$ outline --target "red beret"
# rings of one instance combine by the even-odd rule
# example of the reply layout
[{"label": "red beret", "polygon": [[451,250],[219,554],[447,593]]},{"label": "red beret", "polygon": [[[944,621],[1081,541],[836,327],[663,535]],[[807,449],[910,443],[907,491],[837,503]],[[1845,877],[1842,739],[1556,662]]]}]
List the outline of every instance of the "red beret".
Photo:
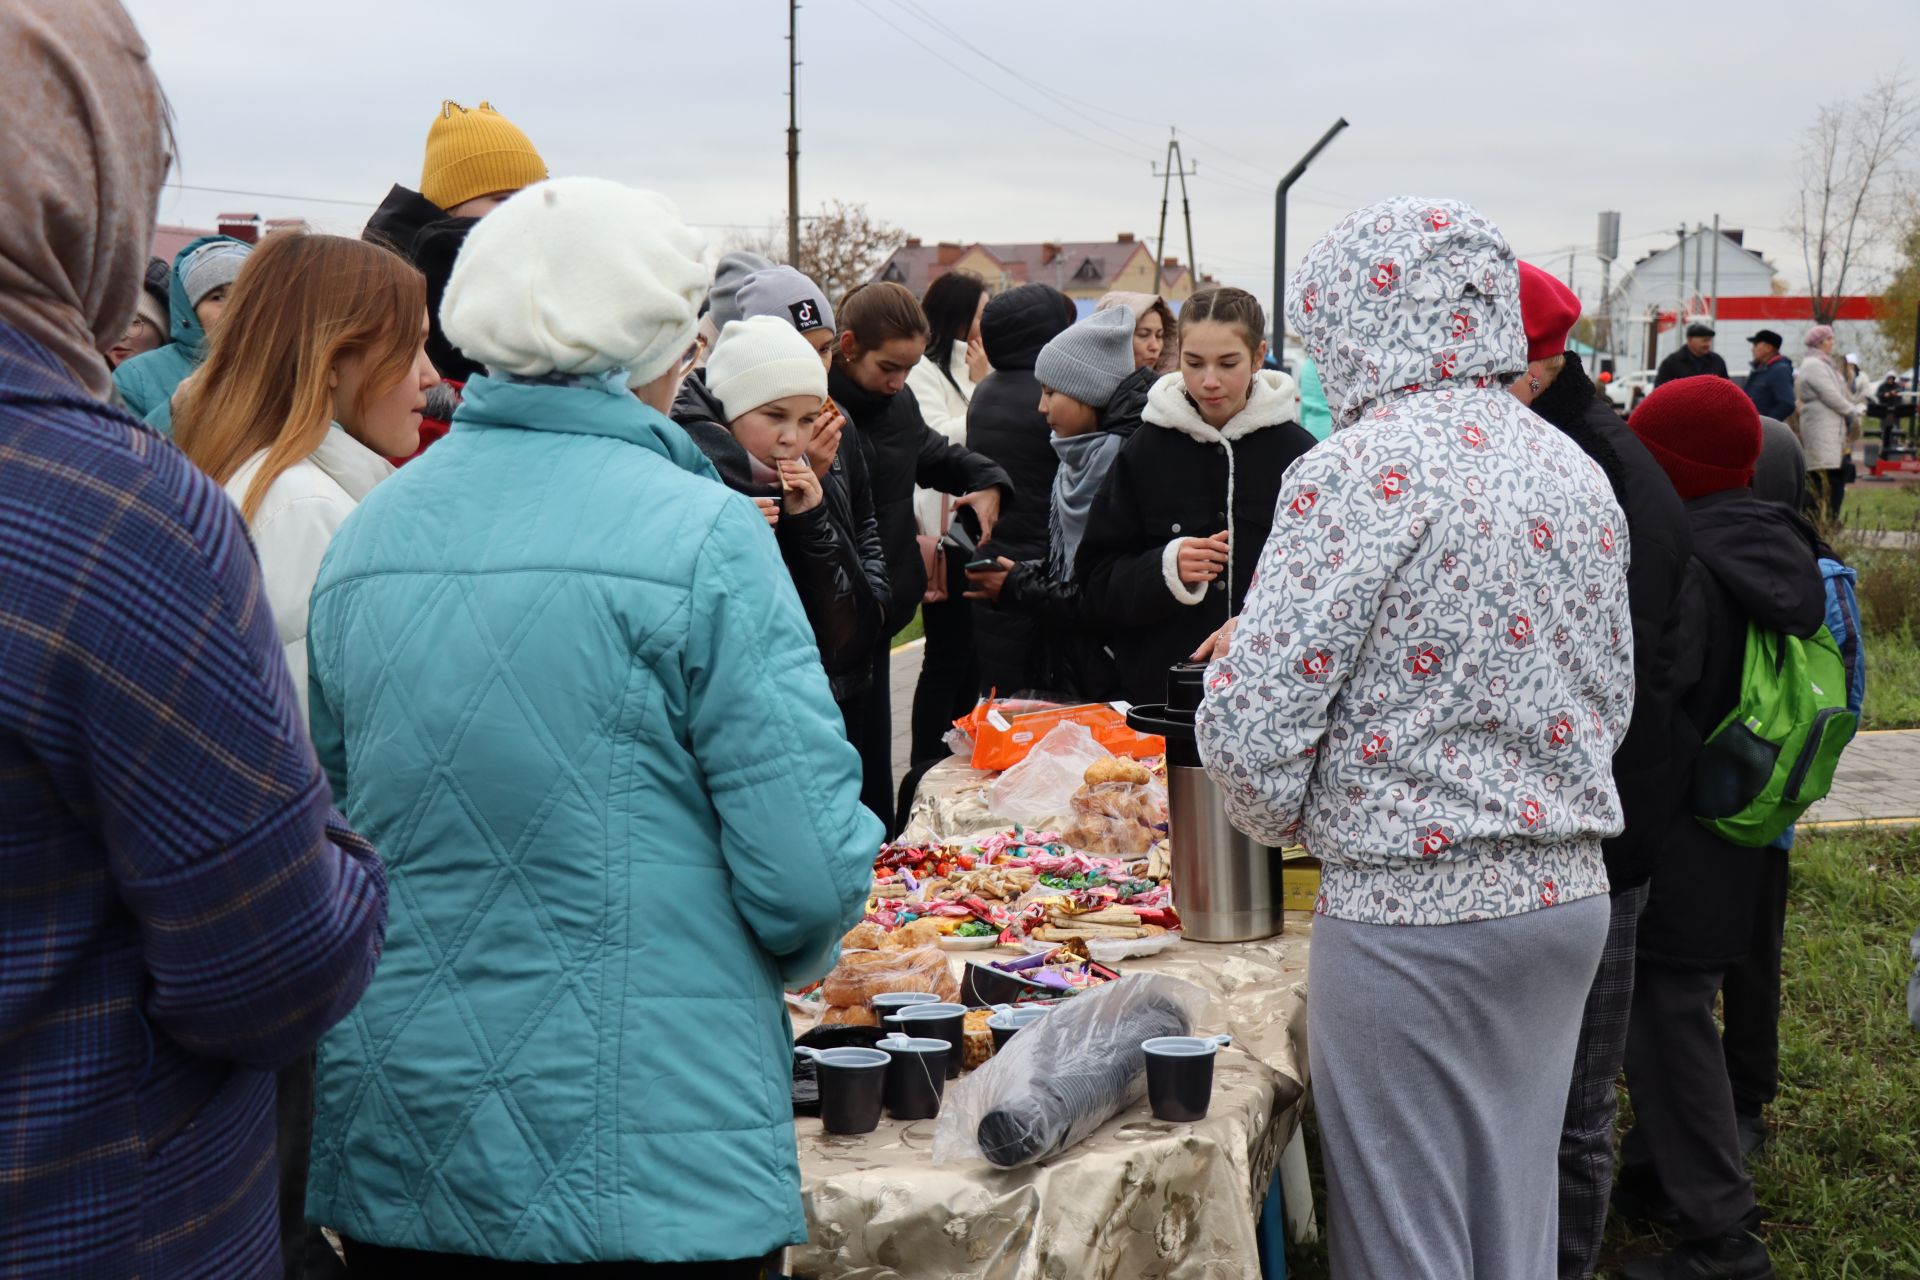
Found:
[{"label": "red beret", "polygon": [[1581,312],[1581,305],[1576,295],[1556,277],[1524,261],[1519,263],[1520,295],[1523,322],[1528,340],[1528,362],[1545,360],[1564,353],[1569,335]]}]

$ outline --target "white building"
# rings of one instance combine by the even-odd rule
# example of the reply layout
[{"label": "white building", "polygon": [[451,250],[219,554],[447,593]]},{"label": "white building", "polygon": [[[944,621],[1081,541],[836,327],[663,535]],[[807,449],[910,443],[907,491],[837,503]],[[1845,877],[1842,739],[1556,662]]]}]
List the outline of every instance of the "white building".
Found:
[{"label": "white building", "polygon": [[[1725,228],[1720,232],[1716,267],[1715,236],[1711,230],[1699,230],[1636,261],[1615,289],[1610,313],[1613,320],[1614,352],[1619,372],[1652,367],[1683,343],[1686,324],[1695,319],[1707,320],[1717,328],[1716,348],[1734,374],[1745,372],[1751,356],[1747,338],[1762,327],[1776,331],[1784,337],[1783,353],[1798,364],[1803,356],[1801,337],[1812,322],[1812,301],[1804,295],[1776,292],[1777,269],[1757,250],[1745,245],[1742,231]],[[1885,362],[1872,297],[1842,298],[1834,326],[1839,354],[1861,351],[1870,375],[1878,378]]]},{"label": "white building", "polygon": [[[1757,251],[1744,246],[1742,231],[1722,229],[1716,256],[1714,232],[1697,231],[1638,260],[1616,287],[1610,309],[1615,340],[1613,344],[1625,370],[1652,367],[1683,342],[1686,320],[1711,313],[1713,298],[1771,296],[1777,271]],[[1744,367],[1746,356],[1744,335],[1721,334],[1717,346],[1732,370]],[[1657,315],[1679,318],[1657,335],[1651,354],[1646,346]]]}]

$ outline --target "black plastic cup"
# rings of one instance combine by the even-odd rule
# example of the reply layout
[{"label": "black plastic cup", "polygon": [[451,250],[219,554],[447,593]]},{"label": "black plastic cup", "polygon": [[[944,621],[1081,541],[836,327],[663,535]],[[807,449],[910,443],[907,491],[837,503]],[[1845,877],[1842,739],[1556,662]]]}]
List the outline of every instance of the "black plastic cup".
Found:
[{"label": "black plastic cup", "polygon": [[1203,1119],[1208,1113],[1213,1085],[1214,1061],[1218,1048],[1231,1040],[1228,1036],[1205,1038],[1186,1036],[1150,1038],[1142,1044],[1147,1070],[1148,1096],[1153,1115],[1159,1120],[1176,1123],[1192,1123]]},{"label": "black plastic cup", "polygon": [[963,1005],[943,1003],[910,1005],[883,1019],[886,1029],[912,1037],[926,1037],[944,1039],[952,1048],[946,1064],[946,1076],[950,1079],[959,1077],[964,1063],[965,1041],[964,1018],[967,1011]]},{"label": "black plastic cup", "polygon": [[869,1007],[878,1019],[883,1019],[903,1008],[925,1003],[940,1003],[938,995],[928,992],[884,992],[875,995],[870,1001]]},{"label": "black plastic cup", "polygon": [[1051,1010],[1046,1007],[1011,1008],[997,1013],[986,1022],[993,1040],[994,1054],[1000,1053],[1014,1034],[1024,1027],[1044,1016]]},{"label": "black plastic cup", "polygon": [[896,1120],[914,1120],[934,1118],[939,1114],[952,1048],[944,1038],[916,1037],[896,1033],[879,1041],[893,1059],[888,1071],[884,1089],[886,1112]]},{"label": "black plastic cup", "polygon": [[890,1073],[891,1054],[875,1049],[845,1047],[822,1050],[803,1050],[814,1055],[819,1091],[822,1123],[827,1132],[846,1135],[865,1134],[876,1129],[880,1118],[885,1081]]}]

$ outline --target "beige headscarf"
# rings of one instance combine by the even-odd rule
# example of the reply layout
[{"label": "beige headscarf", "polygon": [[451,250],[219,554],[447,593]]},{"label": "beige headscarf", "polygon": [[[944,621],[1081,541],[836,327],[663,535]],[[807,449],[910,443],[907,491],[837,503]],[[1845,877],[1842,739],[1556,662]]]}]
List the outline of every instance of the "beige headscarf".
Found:
[{"label": "beige headscarf", "polygon": [[1180,356],[1178,322],[1171,308],[1160,295],[1140,292],[1110,291],[1099,299],[1095,311],[1102,311],[1121,305],[1127,306],[1138,317],[1151,310],[1161,313],[1165,338],[1161,356],[1155,367],[1155,372],[1164,373],[1170,371],[1178,365]]},{"label": "beige headscarf", "polygon": [[168,164],[164,100],[149,63],[147,46],[117,0],[7,0],[0,4],[0,187],[0,324],[11,326],[48,348],[92,394],[105,398],[112,383],[102,351],[121,335],[134,315],[150,250],[157,200]]}]

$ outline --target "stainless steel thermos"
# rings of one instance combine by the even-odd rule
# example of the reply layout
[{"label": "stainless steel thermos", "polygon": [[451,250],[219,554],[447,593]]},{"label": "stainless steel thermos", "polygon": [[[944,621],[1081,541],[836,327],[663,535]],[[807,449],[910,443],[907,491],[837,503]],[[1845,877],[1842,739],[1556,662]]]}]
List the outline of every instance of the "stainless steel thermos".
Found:
[{"label": "stainless steel thermos", "polygon": [[1128,724],[1138,731],[1163,735],[1167,741],[1170,847],[1174,900],[1186,939],[1209,942],[1241,942],[1280,934],[1283,920],[1281,854],[1236,830],[1228,819],[1223,795],[1201,766],[1195,739],[1194,716],[1201,698],[1205,667],[1201,664],[1178,664],[1169,671],[1168,700],[1164,705],[1136,707],[1128,713]]}]

